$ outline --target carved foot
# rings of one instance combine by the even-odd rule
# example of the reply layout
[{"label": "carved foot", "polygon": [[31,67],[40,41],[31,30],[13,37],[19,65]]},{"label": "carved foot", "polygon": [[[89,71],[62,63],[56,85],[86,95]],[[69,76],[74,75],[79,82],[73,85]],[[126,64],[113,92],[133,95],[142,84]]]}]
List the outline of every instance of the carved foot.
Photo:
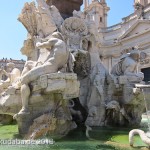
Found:
[{"label": "carved foot", "polygon": [[23,108],[19,111],[18,115],[23,115],[30,114],[29,110],[27,108]]},{"label": "carved foot", "polygon": [[27,108],[23,108],[19,111],[20,112],[16,114],[13,116],[14,117],[12,118],[18,120],[16,119],[20,116],[26,115],[30,115],[30,113],[28,109]]}]

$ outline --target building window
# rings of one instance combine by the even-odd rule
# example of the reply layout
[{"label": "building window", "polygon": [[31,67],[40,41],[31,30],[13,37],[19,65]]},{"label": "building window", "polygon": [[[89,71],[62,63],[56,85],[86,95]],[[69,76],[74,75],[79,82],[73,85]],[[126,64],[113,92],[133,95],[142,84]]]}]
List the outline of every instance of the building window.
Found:
[{"label": "building window", "polygon": [[102,22],[102,17],[100,17],[100,22]]},{"label": "building window", "polygon": [[141,72],[145,73],[144,74],[144,81],[146,82],[150,81],[150,68],[143,68],[145,69],[141,69]]}]

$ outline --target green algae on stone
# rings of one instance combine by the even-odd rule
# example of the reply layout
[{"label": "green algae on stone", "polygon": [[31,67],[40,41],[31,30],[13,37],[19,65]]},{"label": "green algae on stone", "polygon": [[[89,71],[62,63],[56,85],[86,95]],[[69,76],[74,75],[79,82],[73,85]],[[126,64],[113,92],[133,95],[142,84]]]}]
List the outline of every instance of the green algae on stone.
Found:
[{"label": "green algae on stone", "polygon": [[18,132],[18,125],[14,124],[12,125],[0,125],[0,139],[11,139],[18,138],[19,137]]}]

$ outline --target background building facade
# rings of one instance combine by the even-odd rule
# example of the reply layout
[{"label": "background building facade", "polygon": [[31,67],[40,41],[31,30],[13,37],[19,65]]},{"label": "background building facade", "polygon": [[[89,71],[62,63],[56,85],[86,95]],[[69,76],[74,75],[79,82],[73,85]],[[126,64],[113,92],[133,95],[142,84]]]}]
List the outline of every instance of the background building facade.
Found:
[{"label": "background building facade", "polygon": [[[134,2],[135,12],[126,17],[122,18],[122,22],[112,26],[108,27],[107,26],[107,13],[109,9],[107,5],[106,1],[93,0],[91,4],[85,4],[85,12],[94,16],[95,15],[95,17],[90,17],[92,21],[94,21],[97,26],[97,29],[100,37],[99,42],[99,54],[101,59],[103,63],[109,71],[110,72],[112,68],[119,60],[122,54],[124,54],[130,52],[132,48],[133,47],[137,46],[139,49],[141,53],[141,57],[138,69],[145,73],[145,81],[150,81],[150,1],[148,0],[135,0]],[[96,17],[105,20],[103,26],[100,21],[100,20],[94,18],[96,18]],[[98,8],[98,12],[97,10],[94,14],[91,10],[96,10],[96,8]],[[97,13],[99,12],[104,12],[102,13]]]}]

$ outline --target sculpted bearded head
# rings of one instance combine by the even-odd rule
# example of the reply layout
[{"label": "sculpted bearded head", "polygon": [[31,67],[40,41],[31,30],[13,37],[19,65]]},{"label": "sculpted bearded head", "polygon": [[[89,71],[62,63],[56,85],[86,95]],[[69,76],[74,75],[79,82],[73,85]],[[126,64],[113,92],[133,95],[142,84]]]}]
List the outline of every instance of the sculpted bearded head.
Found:
[{"label": "sculpted bearded head", "polygon": [[140,51],[136,48],[134,47],[133,46],[129,56],[133,59],[138,62],[140,58]]}]

